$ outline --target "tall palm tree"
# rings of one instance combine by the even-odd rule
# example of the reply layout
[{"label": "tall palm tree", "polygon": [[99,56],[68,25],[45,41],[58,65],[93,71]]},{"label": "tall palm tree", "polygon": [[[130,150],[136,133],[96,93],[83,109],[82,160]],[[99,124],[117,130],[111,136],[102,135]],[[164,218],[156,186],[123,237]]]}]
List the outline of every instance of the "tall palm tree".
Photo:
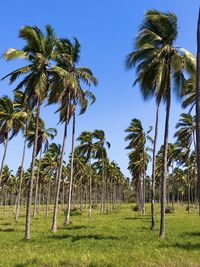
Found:
[{"label": "tall palm tree", "polygon": [[15,220],[17,223],[19,218],[20,206],[21,194],[23,178],[24,170],[24,163],[26,150],[27,136],[27,130],[28,124],[30,120],[32,117],[32,112],[29,106],[29,104],[27,100],[22,91],[16,91],[14,97],[15,105],[16,109],[20,111],[21,110],[25,112],[26,112],[27,115],[23,126],[22,130],[24,137],[24,143],[22,155],[21,165],[19,179],[19,185],[17,198],[16,205]]},{"label": "tall palm tree", "polygon": [[73,116],[72,143],[72,147],[71,174],[70,181],[72,181],[73,171],[73,160],[74,148],[75,120],[75,112],[79,101],[83,107],[83,112],[87,104],[86,96],[89,96],[91,93],[83,91],[80,83],[83,82],[89,86],[92,84],[96,85],[97,81],[92,72],[89,68],[77,66],[80,56],[80,45],[77,39],[74,39],[74,44],[68,39],[60,39],[55,49],[54,58],[56,62],[56,66],[51,71],[52,76],[51,83],[51,90],[49,96],[49,104],[55,103],[59,103],[60,121],[62,123],[64,123],[64,131],[62,149],[60,161],[60,167],[58,171],[58,175],[54,205],[54,210],[52,228],[53,232],[57,231],[57,223],[56,221],[61,178],[62,172],[62,168],[67,136],[67,127],[70,120]]},{"label": "tall palm tree", "polygon": [[78,149],[81,156],[85,158],[85,163],[88,164],[89,164],[89,212],[89,217],[91,217],[92,209],[92,177],[91,173],[92,169],[91,163],[92,157],[93,156],[95,151],[96,143],[93,142],[93,133],[88,131],[85,131],[81,133],[77,140],[80,141],[80,145],[76,148]]},{"label": "tall palm tree", "polygon": [[[57,130],[54,128],[49,128],[47,129],[46,130],[44,121],[40,118],[39,120],[38,127],[38,136],[37,143],[36,156],[40,153],[38,162],[37,163],[37,170],[36,183],[35,194],[34,205],[33,216],[35,219],[37,212],[38,190],[39,177],[40,171],[41,157],[43,152],[44,152],[48,149],[49,145],[49,139],[53,140],[54,138],[57,134]],[[32,147],[32,146],[34,143],[35,133],[36,129],[35,124],[35,120],[33,116],[33,119],[29,122],[27,130],[27,137],[28,147]]]},{"label": "tall palm tree", "polygon": [[28,193],[27,202],[26,218],[25,233],[25,238],[26,240],[30,239],[30,217],[32,201],[33,180],[35,173],[35,167],[37,146],[38,134],[38,129],[40,113],[40,108],[47,95],[49,87],[49,82],[48,78],[49,74],[49,65],[52,58],[52,54],[55,46],[56,41],[56,37],[53,28],[47,24],[45,35],[37,26],[26,26],[20,29],[19,33],[19,37],[23,39],[26,43],[22,50],[12,48],[7,50],[4,54],[5,59],[10,60],[21,58],[26,60],[29,64],[18,69],[8,74],[3,78],[10,77],[10,83],[12,83],[20,76],[25,76],[22,80],[18,85],[15,90],[20,90],[18,89],[24,88],[24,93],[29,101],[32,108],[36,106],[36,112],[35,121],[36,129],[33,150],[32,156],[31,171]]},{"label": "tall palm tree", "polygon": [[125,148],[131,151],[129,155],[130,162],[129,167],[129,169],[133,172],[137,170],[138,175],[137,192],[137,199],[139,203],[139,208],[140,210],[144,215],[145,211],[145,172],[147,167],[148,159],[147,153],[149,149],[147,148],[146,147],[146,143],[147,139],[151,141],[151,136],[150,138],[149,134],[153,128],[151,126],[147,132],[144,131],[141,121],[137,119],[132,119],[130,126],[124,131],[129,134],[125,137],[125,141],[129,141],[129,145]]},{"label": "tall palm tree", "polygon": [[[197,36],[197,61],[196,80],[196,131],[197,149],[197,168],[198,186],[198,199],[200,204],[200,12],[199,13],[198,23]],[[199,215],[200,213],[200,205],[199,206]]]},{"label": "tall palm tree", "polygon": [[105,212],[105,176],[106,166],[107,152],[106,148],[108,148],[109,149],[111,145],[106,139],[106,138],[105,134],[103,130],[95,130],[93,133],[94,138],[97,140],[95,147],[95,153],[94,158],[96,158],[101,167],[101,174],[102,178],[101,185],[101,208],[100,212],[103,213]]},{"label": "tall palm tree", "polygon": [[13,137],[17,135],[17,134],[23,127],[27,114],[25,111],[16,109],[15,107],[15,103],[7,96],[3,96],[5,97],[0,98],[0,143],[5,143],[5,147],[1,164],[0,173],[0,188],[1,186],[1,178],[4,164],[7,152],[8,143]]},{"label": "tall palm tree", "polygon": [[[163,162],[161,194],[161,210],[160,233],[161,238],[165,238],[165,212],[166,190],[167,168],[167,150],[168,142],[169,120],[171,101],[171,91],[172,79],[174,82],[173,88],[177,96],[180,96],[183,83],[185,81],[184,72],[186,70],[190,71],[194,66],[194,57],[187,51],[176,46],[175,43],[178,31],[177,28],[177,18],[175,14],[161,12],[154,10],[150,10],[145,13],[145,18],[140,28],[139,36],[136,41],[136,47],[142,48],[141,52],[136,55],[133,52],[133,62],[139,62],[138,69],[137,71],[145,75],[147,74],[150,80],[156,81],[160,78],[160,94],[166,102],[166,117],[165,122],[164,145]],[[129,59],[131,63],[131,55]],[[154,82],[154,86],[158,83]],[[151,90],[149,94],[153,94]],[[148,88],[147,84],[145,88]]]}]

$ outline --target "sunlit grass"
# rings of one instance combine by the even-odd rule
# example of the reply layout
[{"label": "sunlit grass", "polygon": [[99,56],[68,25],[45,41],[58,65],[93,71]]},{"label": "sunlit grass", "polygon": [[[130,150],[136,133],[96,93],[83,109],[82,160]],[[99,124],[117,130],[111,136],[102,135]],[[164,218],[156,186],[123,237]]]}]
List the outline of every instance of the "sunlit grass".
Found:
[{"label": "sunlit grass", "polygon": [[[52,213],[47,219],[42,212],[37,219],[32,219],[31,241],[24,241],[24,222],[25,218],[23,213],[18,224],[14,222],[12,211],[10,207],[3,219],[3,209],[0,210],[0,266],[43,266],[47,267],[54,266],[157,266],[200,266],[200,219],[195,208],[193,210],[191,214],[187,214],[185,206],[176,206],[175,213],[166,215],[166,240],[160,240],[158,236],[159,230],[153,232],[149,229],[150,225],[150,212],[149,205],[145,216],[141,216],[137,212],[133,212],[130,205],[124,205],[120,206],[117,212],[112,214],[100,215],[98,209],[95,210],[91,219],[87,218],[87,211],[81,215],[71,217],[72,224],[67,227],[63,227],[64,217],[64,213],[60,210],[58,221],[59,230],[56,234],[51,233],[50,228],[51,227]],[[157,216],[157,226],[159,220]]]}]

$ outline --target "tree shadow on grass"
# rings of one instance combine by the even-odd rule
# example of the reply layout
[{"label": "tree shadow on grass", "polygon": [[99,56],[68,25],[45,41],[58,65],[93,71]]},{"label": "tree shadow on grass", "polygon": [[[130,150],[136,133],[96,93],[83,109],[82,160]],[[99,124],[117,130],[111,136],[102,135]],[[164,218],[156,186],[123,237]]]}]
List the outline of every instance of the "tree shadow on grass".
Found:
[{"label": "tree shadow on grass", "polygon": [[186,237],[186,236],[190,237],[194,237],[195,236],[200,237],[200,231],[195,231],[193,232],[185,232],[181,234],[181,237]]},{"label": "tree shadow on grass", "polygon": [[11,225],[11,223],[10,223],[5,222],[0,224],[6,226]]},{"label": "tree shadow on grass", "polygon": [[120,238],[114,236],[110,236],[94,235],[75,235],[77,236],[65,234],[63,235],[53,235],[52,238],[55,239],[61,240],[66,239],[71,239],[72,242],[75,242],[81,240],[87,239],[102,240],[120,240]]},{"label": "tree shadow on grass", "polygon": [[0,228],[0,232],[15,232],[15,229],[13,228],[6,228],[4,229]]},{"label": "tree shadow on grass", "polygon": [[[38,264],[40,264],[38,260],[36,259],[32,259],[24,263],[17,263],[13,266],[16,267],[21,267],[36,266],[42,266]],[[44,265],[47,267],[48,267],[48,265]]]},{"label": "tree shadow on grass", "polygon": [[143,220],[148,218],[140,217],[124,217],[121,219],[128,220]]},{"label": "tree shadow on grass", "polygon": [[200,250],[200,243],[197,243],[193,244],[189,242],[184,244],[180,243],[175,243],[172,247],[181,249],[188,250],[188,251],[191,250]]},{"label": "tree shadow on grass", "polygon": [[71,225],[67,226],[60,227],[57,229],[65,230],[63,229],[67,230],[65,229],[70,230],[76,230],[90,228],[95,228],[91,226],[77,225],[73,225],[69,226]]}]

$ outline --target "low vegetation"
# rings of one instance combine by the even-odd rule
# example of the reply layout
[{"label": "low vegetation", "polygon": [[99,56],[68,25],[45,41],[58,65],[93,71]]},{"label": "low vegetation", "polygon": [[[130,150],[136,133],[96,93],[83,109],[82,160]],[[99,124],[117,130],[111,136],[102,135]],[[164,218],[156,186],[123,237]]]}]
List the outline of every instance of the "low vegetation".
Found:
[{"label": "low vegetation", "polygon": [[[118,206],[116,212],[111,214],[99,215],[99,207],[94,210],[93,216],[90,220],[86,211],[81,215],[73,216],[69,226],[63,227],[64,213],[62,213],[60,208],[58,219],[58,225],[59,231],[53,234],[50,230],[51,221],[51,217],[45,218],[44,212],[39,215],[39,218],[32,220],[32,238],[28,243],[24,239],[24,218],[23,213],[17,225],[14,221],[12,211],[9,207],[5,218],[0,220],[0,255],[1,261],[0,266],[19,266],[43,266],[47,267],[58,266],[142,266],[171,266],[200,266],[199,252],[200,246],[199,237],[200,237],[198,213],[194,206],[191,214],[189,216],[184,205],[175,205],[175,213],[166,214],[166,226],[168,233],[165,240],[158,239],[158,229],[154,231],[150,231],[150,205],[147,205],[146,211],[146,215],[141,215],[137,212],[132,210],[132,204],[123,204]],[[156,214],[157,222],[159,219],[158,214]],[[155,209],[159,210],[157,204]]]}]

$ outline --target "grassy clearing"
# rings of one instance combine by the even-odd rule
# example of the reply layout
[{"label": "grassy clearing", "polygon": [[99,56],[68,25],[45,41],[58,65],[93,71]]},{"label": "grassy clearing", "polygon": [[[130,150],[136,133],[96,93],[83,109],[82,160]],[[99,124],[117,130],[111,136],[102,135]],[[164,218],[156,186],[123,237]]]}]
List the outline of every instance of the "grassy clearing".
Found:
[{"label": "grassy clearing", "polygon": [[47,220],[42,213],[38,219],[32,219],[32,238],[29,242],[23,241],[24,233],[24,216],[16,226],[11,212],[2,220],[2,210],[0,210],[0,266],[13,266],[17,267],[36,266],[42,266],[46,267],[57,266],[115,266],[160,266],[158,267],[167,266],[200,266],[200,220],[195,209],[191,214],[187,214],[184,206],[177,206],[174,214],[166,214],[167,235],[165,240],[159,240],[158,235],[158,230],[153,232],[149,230],[150,222],[150,207],[147,208],[147,213],[144,217],[131,210],[131,205],[120,205],[118,212],[113,214],[103,215],[98,215],[99,209],[94,212],[92,219],[87,219],[87,213],[77,216],[72,216],[72,224],[66,228],[62,227],[64,219],[64,214],[59,215],[58,223],[60,227],[59,231],[55,234],[50,232],[51,220],[51,215]]}]

